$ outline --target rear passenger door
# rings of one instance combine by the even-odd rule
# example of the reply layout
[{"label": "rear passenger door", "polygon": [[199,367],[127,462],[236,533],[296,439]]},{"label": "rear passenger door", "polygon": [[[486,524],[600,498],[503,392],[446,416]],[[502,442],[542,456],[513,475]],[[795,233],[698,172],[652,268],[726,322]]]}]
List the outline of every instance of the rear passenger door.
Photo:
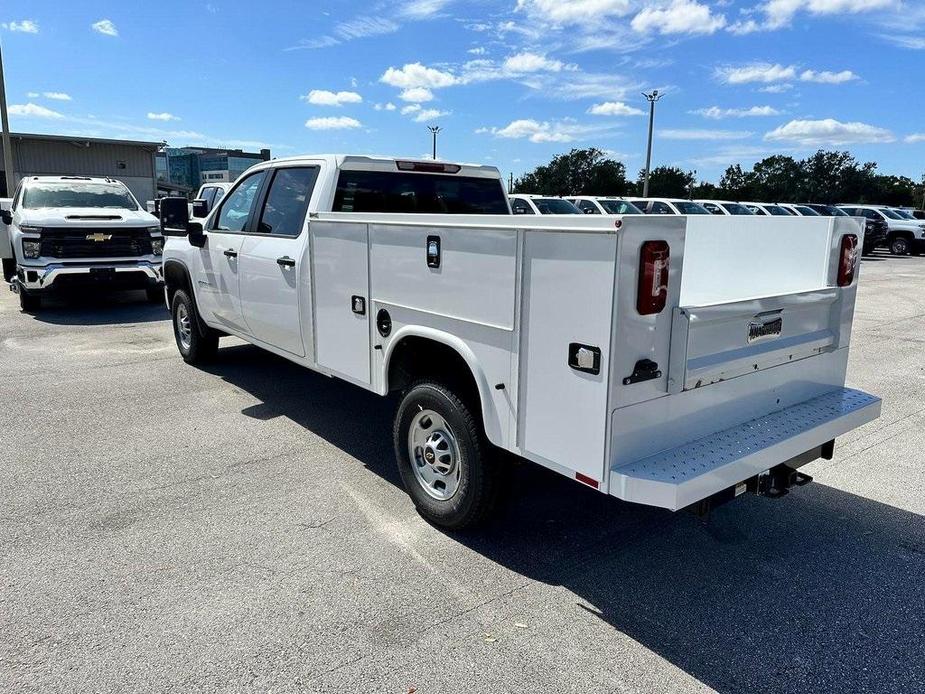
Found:
[{"label": "rear passenger door", "polygon": [[240,289],[242,310],[249,333],[258,340],[298,356],[305,355],[300,309],[303,296],[310,296],[311,272],[306,253],[307,235],[304,231],[306,214],[319,172],[318,165],[274,168],[264,189],[252,228],[246,236],[240,255]]}]

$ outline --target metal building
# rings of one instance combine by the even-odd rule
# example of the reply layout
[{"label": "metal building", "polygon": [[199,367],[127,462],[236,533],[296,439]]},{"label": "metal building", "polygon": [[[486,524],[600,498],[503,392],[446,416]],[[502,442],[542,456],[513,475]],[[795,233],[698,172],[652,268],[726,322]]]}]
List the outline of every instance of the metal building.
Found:
[{"label": "metal building", "polygon": [[[156,188],[155,155],[166,143],[67,136],[11,133],[11,146],[16,184],[26,175],[64,175],[107,176],[124,182],[132,191],[142,205],[148,200],[155,198]],[[0,175],[0,197],[7,197],[13,191],[6,192],[5,176]],[[0,167],[3,160],[0,155]]]}]

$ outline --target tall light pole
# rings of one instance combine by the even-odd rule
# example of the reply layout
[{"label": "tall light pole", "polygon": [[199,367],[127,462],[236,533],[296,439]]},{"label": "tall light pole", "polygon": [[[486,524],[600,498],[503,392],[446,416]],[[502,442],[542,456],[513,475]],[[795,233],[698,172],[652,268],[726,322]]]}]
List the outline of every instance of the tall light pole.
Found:
[{"label": "tall light pole", "polygon": [[650,93],[643,93],[643,95],[648,101],[650,106],[647,153],[646,160],[644,181],[643,194],[644,198],[648,197],[649,191],[649,182],[651,162],[654,120],[655,104],[663,95],[659,94],[658,90],[654,90]]},{"label": "tall light pole", "polygon": [[437,134],[443,129],[439,126],[427,126],[433,137],[433,159],[436,160],[437,158]]},{"label": "tall light pole", "polygon": [[6,196],[11,197],[13,193],[15,185],[15,175],[13,169],[13,164],[5,88],[3,69],[2,46],[0,46],[0,126],[2,126],[2,140],[4,168],[6,189]]}]

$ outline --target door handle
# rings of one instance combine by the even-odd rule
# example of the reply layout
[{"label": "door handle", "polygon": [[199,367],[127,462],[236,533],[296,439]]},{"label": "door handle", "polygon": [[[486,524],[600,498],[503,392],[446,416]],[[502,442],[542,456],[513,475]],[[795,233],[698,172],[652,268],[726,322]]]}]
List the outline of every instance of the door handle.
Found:
[{"label": "door handle", "polygon": [[282,257],[277,259],[277,264],[284,267],[294,267],[297,262],[293,259],[286,256]]},{"label": "door handle", "polygon": [[237,258],[238,254],[236,251],[228,249],[230,250],[224,250],[224,255],[229,258],[232,259]]}]

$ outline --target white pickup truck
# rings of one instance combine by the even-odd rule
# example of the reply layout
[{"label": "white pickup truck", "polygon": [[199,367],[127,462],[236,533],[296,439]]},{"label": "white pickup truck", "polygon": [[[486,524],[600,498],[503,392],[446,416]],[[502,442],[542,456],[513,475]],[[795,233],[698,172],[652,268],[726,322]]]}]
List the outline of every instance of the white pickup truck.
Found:
[{"label": "white pickup truck", "polygon": [[747,491],[776,497],[811,479],[796,469],[819,457],[832,458],[835,437],[879,417],[880,399],[844,386],[863,229],[857,220],[844,217],[782,219],[702,216],[584,215],[561,217],[511,215],[496,168],[356,156],[324,155],[280,159],[255,166],[245,173],[203,223],[188,222],[185,201],[163,203],[164,269],[177,346],[188,363],[214,357],[221,335],[234,335],[311,369],[383,395],[401,392],[394,427],[395,454],[405,487],[423,516],[442,526],[461,528],[487,516],[499,491],[497,448],[509,451],[620,499],[675,510],[693,506],[701,511]]},{"label": "white pickup truck", "polygon": [[4,260],[4,274],[12,291],[17,292],[23,311],[39,310],[43,295],[81,285],[146,289],[151,300],[163,300],[161,257],[163,239],[157,218],[144,211],[126,186],[117,180],[74,176],[28,176],[19,183],[9,207],[0,204],[0,225],[8,242],[0,242],[0,253]]}]

